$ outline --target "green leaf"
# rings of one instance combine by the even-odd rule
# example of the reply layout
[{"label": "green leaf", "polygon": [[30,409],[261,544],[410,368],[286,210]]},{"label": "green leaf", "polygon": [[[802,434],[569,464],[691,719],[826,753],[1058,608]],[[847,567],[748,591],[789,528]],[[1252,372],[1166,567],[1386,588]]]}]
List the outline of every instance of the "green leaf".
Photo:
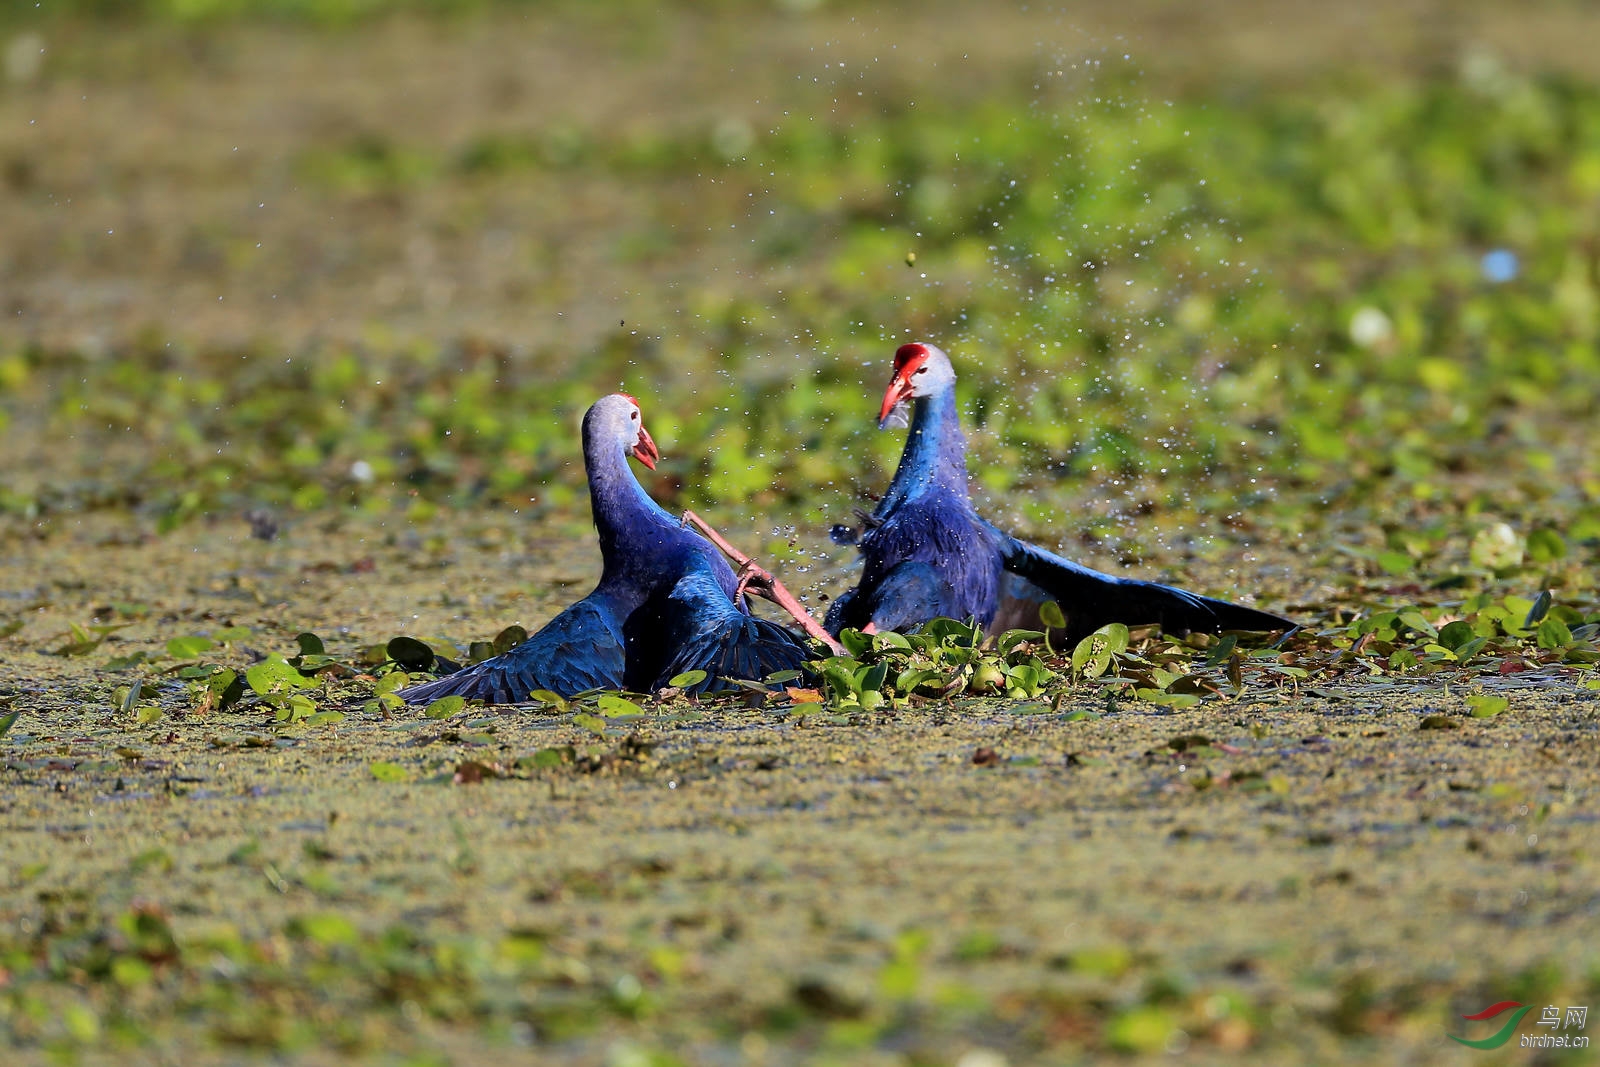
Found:
[{"label": "green leaf", "polygon": [[1224,636],[1213,646],[1209,649],[1202,665],[1208,669],[1216,668],[1229,659],[1237,647],[1238,642],[1237,635],[1229,634]]},{"label": "green leaf", "polygon": [[860,630],[852,629],[844,629],[838,637],[839,642],[852,657],[859,658],[863,656],[872,648],[873,640],[873,635],[864,634]]},{"label": "green leaf", "polygon": [[598,737],[605,737],[606,721],[599,716],[591,713],[579,713],[572,718],[573,725],[584,729]]},{"label": "green leaf", "polygon": [[398,690],[407,686],[410,680],[408,674],[403,671],[394,671],[379,678],[374,688],[375,695],[382,696],[394,693]]},{"label": "green leaf", "polygon": [[687,689],[698,685],[708,677],[707,672],[699,669],[692,669],[673,676],[668,682],[669,687],[681,689]]},{"label": "green leaf", "polygon": [[425,717],[429,719],[445,719],[459,712],[465,705],[465,698],[459,695],[449,695],[437,699],[429,703],[424,710]]},{"label": "green leaf", "polygon": [[5,714],[0,714],[0,737],[3,737],[19,719],[21,715],[21,711],[13,711]]},{"label": "green leaf", "polygon": [[1472,717],[1477,718],[1491,718],[1505,711],[1509,705],[1508,697],[1483,694],[1469,696],[1467,701]]},{"label": "green leaf", "polygon": [[343,722],[347,719],[346,713],[336,710],[326,710],[311,715],[304,721],[307,726],[331,725]]},{"label": "green leaf", "polygon": [[170,639],[166,644],[166,648],[169,655],[176,659],[190,659],[196,657],[202,652],[216,647],[216,643],[209,638],[201,636],[190,636]]},{"label": "green leaf", "polygon": [[1552,595],[1550,590],[1542,590],[1534,600],[1525,617],[1523,624],[1524,629],[1531,629],[1545,619],[1549,612],[1552,604]]},{"label": "green leaf", "polygon": [[551,747],[538,750],[530,756],[516,761],[520,765],[525,762],[534,769],[545,769],[557,766],[571,759],[573,754],[571,749]]},{"label": "green leaf", "polygon": [[597,707],[600,714],[606,718],[612,718],[628,716],[641,716],[645,713],[638,704],[617,694],[606,693],[600,695],[597,699]]},{"label": "green leaf", "polygon": [[1074,650],[1071,662],[1074,672],[1086,678],[1094,678],[1104,674],[1109,667],[1115,654],[1127,649],[1129,634],[1127,626],[1119,623],[1112,623],[1100,628],[1080,641]]},{"label": "green leaf", "polygon": [[887,675],[889,665],[885,662],[881,662],[857,671],[854,678],[855,688],[858,693],[876,692],[881,691]]},{"label": "green leaf", "polygon": [[1536,563],[1549,563],[1565,558],[1568,551],[1566,542],[1557,531],[1548,527],[1542,527],[1531,531],[1527,538],[1527,548],[1529,559]]},{"label": "green leaf", "polygon": [[543,689],[532,690],[528,699],[533,702],[551,705],[561,712],[566,712],[570,706],[570,702],[560,695],[552,691]]},{"label": "green leaf", "polygon": [[856,695],[859,691],[855,678],[856,661],[841,657],[836,657],[826,663],[823,669],[823,680],[838,697]]},{"label": "green leaf", "polygon": [[525,628],[516,624],[512,624],[501,631],[494,639],[492,643],[494,654],[502,654],[516,647],[526,641],[529,635]]},{"label": "green leaf", "polygon": [[371,776],[381,781],[396,782],[408,780],[410,776],[409,772],[403,767],[395,763],[386,761],[374,761],[369,768]]},{"label": "green leaf", "polygon": [[1438,643],[1445,648],[1455,652],[1472,640],[1477,636],[1471,625],[1463,620],[1456,620],[1446,625],[1438,631]]},{"label": "green leaf", "polygon": [[303,632],[296,635],[295,639],[302,655],[324,655],[326,650],[323,642],[316,634],[309,632]]},{"label": "green leaf", "polygon": [[1064,629],[1067,625],[1065,616],[1058,602],[1050,599],[1040,604],[1039,611],[1040,620],[1045,626],[1056,629]]},{"label": "green leaf", "polygon": [[1570,628],[1561,620],[1553,616],[1548,616],[1538,625],[1537,640],[1539,647],[1552,650],[1564,649],[1572,644],[1573,640]]}]

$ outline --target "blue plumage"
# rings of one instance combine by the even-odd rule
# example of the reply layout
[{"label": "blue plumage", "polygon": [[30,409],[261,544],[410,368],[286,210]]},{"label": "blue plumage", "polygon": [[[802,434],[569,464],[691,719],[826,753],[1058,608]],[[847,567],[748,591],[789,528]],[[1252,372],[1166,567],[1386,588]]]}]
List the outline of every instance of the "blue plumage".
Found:
[{"label": "blue plumage", "polygon": [[969,499],[963,435],[955,398],[953,369],[944,353],[930,344],[908,344],[896,351],[895,373],[880,412],[881,425],[903,403],[910,402],[912,414],[907,443],[892,483],[867,522],[858,544],[865,566],[858,586],[834,601],[824,626],[835,635],[845,627],[906,630],[935,617],[974,618],[992,633],[1014,628],[1043,629],[1038,606],[1055,600],[1067,619],[1063,640],[1075,641],[1107,623],[1159,624],[1169,632],[1288,629],[1295,624],[1279,616],[1163,585],[1099,573],[1013,537],[978,516]]},{"label": "blue plumage", "polygon": [[630,453],[652,469],[659,454],[641,422],[636,401],[622,393],[596,401],[584,418],[583,438],[593,514],[603,559],[602,578],[592,593],[569,607],[516,648],[438,680],[403,690],[400,695],[414,705],[452,694],[499,704],[522,701],[536,688],[567,696],[596,688],[654,691],[678,674],[695,668],[708,672],[696,691],[726,687],[726,678],[758,680],[775,671],[796,668],[807,659],[804,645],[786,628],[752,616],[737,593],[737,576],[717,549],[651,500],[628,467]]}]

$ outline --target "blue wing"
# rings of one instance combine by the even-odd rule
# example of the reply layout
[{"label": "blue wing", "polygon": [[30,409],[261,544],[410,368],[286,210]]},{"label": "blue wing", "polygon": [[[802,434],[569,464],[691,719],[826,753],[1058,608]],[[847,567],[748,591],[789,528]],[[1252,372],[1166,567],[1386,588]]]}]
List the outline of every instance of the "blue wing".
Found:
[{"label": "blue wing", "polygon": [[1291,629],[1297,624],[1276,615],[1164,585],[1103,574],[1009,536],[1003,550],[1004,569],[999,608],[990,629],[992,633],[1014,628],[1043,629],[1037,610],[1044,601],[1055,600],[1067,618],[1066,640],[1073,643],[1112,621],[1133,625],[1156,623],[1173,635],[1197,631],[1216,633],[1227,630],[1271,631]]},{"label": "blue wing", "polygon": [[879,630],[911,631],[930,619],[937,617],[963,617],[967,614],[954,589],[934,564],[912,560],[902,562],[889,569],[880,582],[869,591],[863,585],[841,596],[830,609],[825,621],[826,628],[835,635],[845,627],[865,627],[870,621]]},{"label": "blue wing", "polygon": [[[740,611],[708,568],[694,567],[678,580],[659,605],[647,605],[630,618],[628,626],[630,649],[640,649],[640,655],[629,659],[629,687],[651,691],[665,686],[672,677],[689,670],[704,670],[708,677],[691,691],[700,692],[728,688],[725,678],[760,681],[773,672],[799,668],[809,657],[801,641],[785,627]],[[662,654],[651,656],[645,652],[646,644]]]},{"label": "blue wing", "polygon": [[509,651],[432,682],[404,689],[398,694],[410,704],[424,704],[443,696],[458,695],[492,704],[526,701],[531,690],[546,689],[565,697],[596,688],[617,689],[623,684],[625,657],[621,628],[617,623],[608,600],[594,593],[565,609],[540,630]]}]

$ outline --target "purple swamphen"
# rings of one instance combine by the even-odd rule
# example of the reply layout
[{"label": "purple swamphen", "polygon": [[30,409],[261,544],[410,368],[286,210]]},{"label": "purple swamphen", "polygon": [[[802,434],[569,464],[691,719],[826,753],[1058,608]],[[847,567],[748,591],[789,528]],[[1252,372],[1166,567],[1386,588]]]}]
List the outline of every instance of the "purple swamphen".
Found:
[{"label": "purple swamphen", "polygon": [[824,627],[834,634],[847,627],[869,630],[908,630],[936,617],[974,618],[992,634],[1015,628],[1043,629],[1040,606],[1055,600],[1066,618],[1064,640],[1075,642],[1107,623],[1156,624],[1171,633],[1288,630],[1296,624],[1279,616],[1159,584],[1102,574],[1013,537],[977,515],[969,498],[964,436],[959,424],[953,367],[945,353],[931,344],[903,344],[895,354],[893,376],[880,409],[880,428],[888,424],[894,410],[909,400],[912,411],[907,444],[888,490],[867,520],[858,544],[865,566],[859,584],[832,603]]},{"label": "purple swamphen", "polygon": [[695,689],[721,688],[726,678],[759,680],[776,671],[797,668],[808,658],[804,645],[787,628],[749,614],[739,578],[714,545],[653,502],[628,466],[630,454],[652,470],[660,453],[643,425],[637,400],[614,393],[592,404],[583,421],[583,444],[593,515],[604,563],[597,587],[518,646],[460,671],[399,693],[407,702],[419,705],[450,694],[497,704],[527,700],[531,691],[544,689],[565,697],[597,688],[653,692],[684,671],[700,669],[708,675]]}]

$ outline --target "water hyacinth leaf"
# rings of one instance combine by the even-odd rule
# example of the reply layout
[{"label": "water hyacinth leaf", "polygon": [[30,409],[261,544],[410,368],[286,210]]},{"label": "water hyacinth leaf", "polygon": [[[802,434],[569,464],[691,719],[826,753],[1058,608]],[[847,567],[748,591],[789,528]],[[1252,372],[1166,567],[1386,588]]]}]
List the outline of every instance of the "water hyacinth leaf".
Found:
[{"label": "water hyacinth leaf", "polygon": [[1490,718],[1498,715],[1506,710],[1509,705],[1508,697],[1483,694],[1468,696],[1467,702],[1473,718]]},{"label": "water hyacinth leaf", "polygon": [[1567,556],[1568,548],[1566,542],[1559,532],[1549,527],[1541,527],[1530,532],[1527,538],[1527,548],[1528,558],[1536,563],[1550,563],[1563,559]]},{"label": "water hyacinth leaf", "polygon": [[1074,672],[1088,678],[1100,677],[1108,669],[1115,655],[1126,650],[1129,638],[1128,626],[1118,623],[1112,623],[1100,628],[1080,641],[1072,654],[1072,665]]},{"label": "water hyacinth leaf", "polygon": [[333,725],[346,721],[346,713],[336,710],[327,710],[312,714],[304,721],[307,726]]},{"label": "water hyacinth leaf", "polygon": [[580,713],[573,716],[572,723],[598,737],[605,737],[606,720],[592,713]]},{"label": "water hyacinth leaf", "polygon": [[301,655],[326,655],[326,650],[323,642],[316,633],[306,632],[300,632],[295,638]]},{"label": "water hyacinth leaf", "polygon": [[538,750],[530,756],[521,758],[517,762],[518,767],[525,765],[534,769],[547,769],[572,760],[575,754],[570,748],[558,747],[551,747]]},{"label": "water hyacinth leaf", "polygon": [[1524,629],[1531,629],[1543,621],[1550,612],[1553,599],[1550,590],[1542,590],[1535,599],[1525,615],[1523,625]]},{"label": "water hyacinth leaf", "polygon": [[368,768],[372,777],[381,781],[392,782],[406,781],[410,777],[409,772],[403,767],[395,763],[387,761],[373,761]]},{"label": "water hyacinth leaf", "polygon": [[1418,611],[1414,609],[1408,609],[1398,614],[1398,621],[1408,627],[1414,632],[1430,636],[1436,636],[1438,632],[1434,626]]},{"label": "water hyacinth leaf", "polygon": [[640,716],[644,714],[643,710],[638,704],[619,695],[607,693],[600,695],[597,699],[597,709],[604,718],[613,718],[629,716]]},{"label": "water hyacinth leaf", "polygon": [[1215,668],[1228,660],[1238,646],[1237,635],[1229,634],[1224,636],[1208,650],[1202,665],[1208,669]]},{"label": "water hyacinth leaf", "polygon": [[1463,620],[1457,620],[1448,624],[1438,631],[1438,643],[1445,648],[1454,652],[1460,649],[1477,636],[1471,625]]},{"label": "water hyacinth leaf", "polygon": [[533,702],[551,705],[561,712],[567,711],[571,705],[567,699],[552,691],[543,689],[537,689],[530,692],[528,699]]},{"label": "water hyacinth leaf", "polygon": [[1067,625],[1065,616],[1058,602],[1048,599],[1039,606],[1039,614],[1041,621],[1045,626],[1056,629],[1064,629]]},{"label": "water hyacinth leaf", "polygon": [[493,639],[492,646],[494,654],[502,654],[516,647],[526,641],[529,635],[525,628],[516,624],[512,624],[504,629]]},{"label": "water hyacinth leaf", "polygon": [[166,643],[167,654],[176,659],[189,659],[197,657],[200,653],[216,647],[216,643],[209,638],[197,635],[170,639]]},{"label": "water hyacinth leaf", "polygon": [[911,644],[908,638],[896,631],[882,631],[873,635],[873,647],[880,651],[889,649],[910,650]]},{"label": "water hyacinth leaf", "polygon": [[699,669],[692,669],[678,674],[668,680],[668,686],[672,688],[687,689],[700,684],[708,677],[707,672]]},{"label": "water hyacinth leaf", "polygon": [[493,645],[489,642],[479,641],[471,641],[469,647],[466,662],[470,664],[480,663],[496,655]]},{"label": "water hyacinth leaf", "polygon": [[375,695],[382,696],[393,694],[398,690],[407,686],[410,680],[408,674],[403,671],[395,671],[380,677],[374,688]]},{"label": "water hyacinth leaf", "polygon": [[869,667],[863,668],[856,673],[855,680],[857,691],[862,693],[880,691],[887,676],[888,666],[887,662],[880,662]]},{"label": "water hyacinth leaf", "polygon": [[856,629],[845,629],[840,633],[838,640],[850,656],[857,658],[864,656],[872,647],[873,641],[873,635],[868,635]]},{"label": "water hyacinth leaf", "polygon": [[1540,648],[1551,650],[1567,649],[1573,642],[1571,630],[1561,619],[1549,615],[1539,623],[1537,631],[1537,641]]},{"label": "water hyacinth leaf", "polygon": [[459,695],[448,695],[437,699],[429,703],[424,710],[425,717],[429,719],[445,719],[459,712],[465,705],[465,698]]},{"label": "water hyacinth leaf", "polygon": [[405,636],[397,636],[389,641],[385,647],[387,657],[408,671],[427,671],[433,666],[436,657],[431,647],[420,640]]},{"label": "water hyacinth leaf", "polygon": [[835,658],[824,667],[823,674],[824,681],[832,692],[835,700],[842,700],[859,694],[854,672],[844,664],[848,663],[853,664],[853,660]]},{"label": "water hyacinth leaf", "polygon": [[15,724],[19,719],[21,715],[21,711],[14,711],[3,714],[0,714],[0,737],[3,737]]},{"label": "water hyacinth leaf", "polygon": [[229,626],[216,631],[210,636],[219,645],[225,645],[250,638],[253,634],[253,630],[245,626]]}]

